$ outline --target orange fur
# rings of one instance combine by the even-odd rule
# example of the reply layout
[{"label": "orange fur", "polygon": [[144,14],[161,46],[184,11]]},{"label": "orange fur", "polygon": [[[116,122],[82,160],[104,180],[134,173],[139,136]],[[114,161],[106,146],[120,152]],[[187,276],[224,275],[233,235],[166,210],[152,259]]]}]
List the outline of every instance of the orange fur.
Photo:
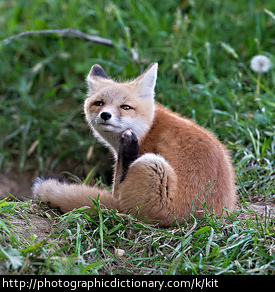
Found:
[{"label": "orange fur", "polygon": [[101,204],[109,208],[117,209],[121,212],[130,213],[146,220],[165,226],[171,225],[176,218],[180,222],[194,215],[198,218],[203,215],[203,206],[218,216],[222,215],[224,206],[231,212],[234,208],[237,201],[234,172],[228,152],[212,133],[194,123],[194,122],[175,113],[154,102],[154,89],[156,80],[157,64],[152,64],[143,74],[133,81],[126,83],[119,83],[107,78],[106,74],[101,67],[97,65],[93,66],[87,79],[89,88],[88,97],[85,102],[84,108],[87,122],[93,131],[95,136],[109,147],[113,153],[116,161],[112,194],[99,188],[61,183],[53,179],[42,181],[38,179],[33,187],[33,193],[44,201],[50,201],[53,207],[60,206],[61,210],[66,211],[85,205],[91,206],[92,204],[88,197],[97,198],[99,194]]}]

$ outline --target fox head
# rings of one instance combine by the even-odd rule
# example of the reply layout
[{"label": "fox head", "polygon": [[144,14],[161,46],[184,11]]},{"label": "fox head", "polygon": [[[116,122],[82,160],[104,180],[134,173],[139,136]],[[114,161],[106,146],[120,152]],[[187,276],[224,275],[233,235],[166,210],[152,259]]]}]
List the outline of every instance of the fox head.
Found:
[{"label": "fox head", "polygon": [[143,138],[148,131],[152,124],[154,116],[154,90],[156,82],[158,64],[153,62],[144,73],[132,81],[123,83],[116,82],[108,77],[100,65],[93,65],[87,77],[88,91],[88,95],[84,105],[86,119],[95,136],[101,141],[111,148],[116,156],[118,150],[120,138],[123,132],[129,129],[135,133],[139,140]]}]

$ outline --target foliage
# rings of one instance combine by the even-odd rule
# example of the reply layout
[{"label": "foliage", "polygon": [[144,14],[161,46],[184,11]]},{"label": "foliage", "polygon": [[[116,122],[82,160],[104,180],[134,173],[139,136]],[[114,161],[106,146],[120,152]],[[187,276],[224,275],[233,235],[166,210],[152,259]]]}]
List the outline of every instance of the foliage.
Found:
[{"label": "foliage", "polygon": [[[1,247],[0,251],[1,271],[9,273],[46,273],[172,274],[274,274],[274,221],[271,213],[247,215],[249,203],[260,203],[266,208],[274,202],[275,118],[275,75],[274,66],[258,80],[256,73],[250,69],[250,59],[257,54],[266,55],[274,65],[275,3],[267,0],[211,1],[109,1],[105,0],[35,1],[12,0],[0,2],[0,40],[28,30],[75,28],[88,34],[101,36],[112,40],[116,46],[111,47],[95,44],[84,39],[54,34],[27,36],[0,43],[0,170],[6,173],[17,173],[51,171],[57,173],[68,171],[82,178],[98,179],[97,183],[111,184],[112,158],[107,152],[90,134],[82,113],[82,108],[86,92],[85,77],[93,64],[100,63],[108,75],[121,80],[133,78],[152,62],[159,62],[159,69],[156,96],[157,101],[182,114],[193,119],[199,124],[214,132],[230,149],[235,167],[240,200],[239,210],[224,220],[206,215],[203,219],[186,223],[183,227],[162,229],[137,221],[133,218],[111,211],[96,209],[91,217],[81,209],[62,215],[37,203],[0,201]],[[134,62],[129,52],[132,47],[138,53],[139,63]],[[126,251],[122,258],[115,255],[114,248]],[[41,235],[42,223],[50,229]],[[129,49],[124,50],[120,44]]]}]

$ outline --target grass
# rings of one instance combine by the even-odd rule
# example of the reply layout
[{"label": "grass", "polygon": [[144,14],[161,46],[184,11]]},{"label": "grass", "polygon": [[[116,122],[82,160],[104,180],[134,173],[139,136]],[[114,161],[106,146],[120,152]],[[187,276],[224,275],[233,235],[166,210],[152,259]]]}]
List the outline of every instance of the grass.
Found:
[{"label": "grass", "polygon": [[[114,48],[95,44],[83,39],[56,35],[32,35],[0,43],[0,125],[0,171],[6,175],[19,177],[29,173],[34,176],[43,171],[58,172],[67,171],[91,182],[110,184],[112,171],[110,155],[90,134],[82,113],[82,107],[86,92],[85,77],[94,63],[100,63],[109,75],[119,79],[129,79],[138,75],[140,71],[152,62],[159,62],[159,74],[155,100],[194,120],[215,133],[231,151],[236,173],[238,190],[240,199],[238,209],[226,219],[216,218],[206,213],[203,219],[188,222],[183,226],[165,229],[148,225],[128,216],[96,207],[90,217],[82,208],[62,215],[37,201],[0,200],[0,272],[11,274],[225,274],[275,274],[275,262],[274,202],[275,196],[274,170],[275,150],[275,101],[274,97],[275,77],[274,65],[267,74],[262,74],[257,95],[257,74],[250,69],[249,62],[254,55],[265,54],[274,64],[275,4],[270,1],[190,1],[185,5],[179,1],[66,1],[40,1],[29,3],[22,1],[1,2],[0,33],[1,40],[28,30],[74,28],[89,34],[111,39],[115,44]],[[139,55],[139,63],[133,62],[131,54],[121,48],[120,43],[129,49],[134,48]],[[255,212],[257,206],[262,208]]]},{"label": "grass", "polygon": [[227,219],[221,219],[205,214],[204,219],[188,221],[184,226],[165,229],[155,227],[139,221],[130,216],[104,209],[96,208],[89,213],[83,212],[85,208],[78,209],[62,215],[37,202],[8,202],[4,200],[0,202],[1,210],[1,247],[0,254],[1,262],[0,273],[33,274],[140,274],[148,275],[153,274],[177,275],[194,274],[273,274],[275,270],[274,251],[274,223],[267,213],[264,222],[256,212],[245,221],[240,214],[249,211],[244,208]]}]

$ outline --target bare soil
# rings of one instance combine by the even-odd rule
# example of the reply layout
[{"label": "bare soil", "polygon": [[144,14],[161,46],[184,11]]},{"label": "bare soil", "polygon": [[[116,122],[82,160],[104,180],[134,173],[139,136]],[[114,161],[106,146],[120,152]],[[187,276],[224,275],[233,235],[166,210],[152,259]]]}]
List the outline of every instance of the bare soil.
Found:
[{"label": "bare soil", "polygon": [[24,197],[27,198],[31,198],[31,191],[32,177],[32,173],[30,173],[26,172],[25,174],[21,176],[16,173],[17,174],[0,174],[0,199],[4,199],[6,197],[10,194],[20,199]]},{"label": "bare soil", "polygon": [[10,215],[9,222],[12,224],[18,227],[18,228],[17,232],[26,238],[30,237],[33,233],[34,234],[36,235],[35,242],[36,242],[42,239],[46,238],[51,235],[52,231],[51,231],[58,222],[58,221],[53,218],[48,217],[44,216],[41,216],[41,214],[31,214],[28,212],[24,212],[24,213],[21,219],[19,216],[14,217]]}]

